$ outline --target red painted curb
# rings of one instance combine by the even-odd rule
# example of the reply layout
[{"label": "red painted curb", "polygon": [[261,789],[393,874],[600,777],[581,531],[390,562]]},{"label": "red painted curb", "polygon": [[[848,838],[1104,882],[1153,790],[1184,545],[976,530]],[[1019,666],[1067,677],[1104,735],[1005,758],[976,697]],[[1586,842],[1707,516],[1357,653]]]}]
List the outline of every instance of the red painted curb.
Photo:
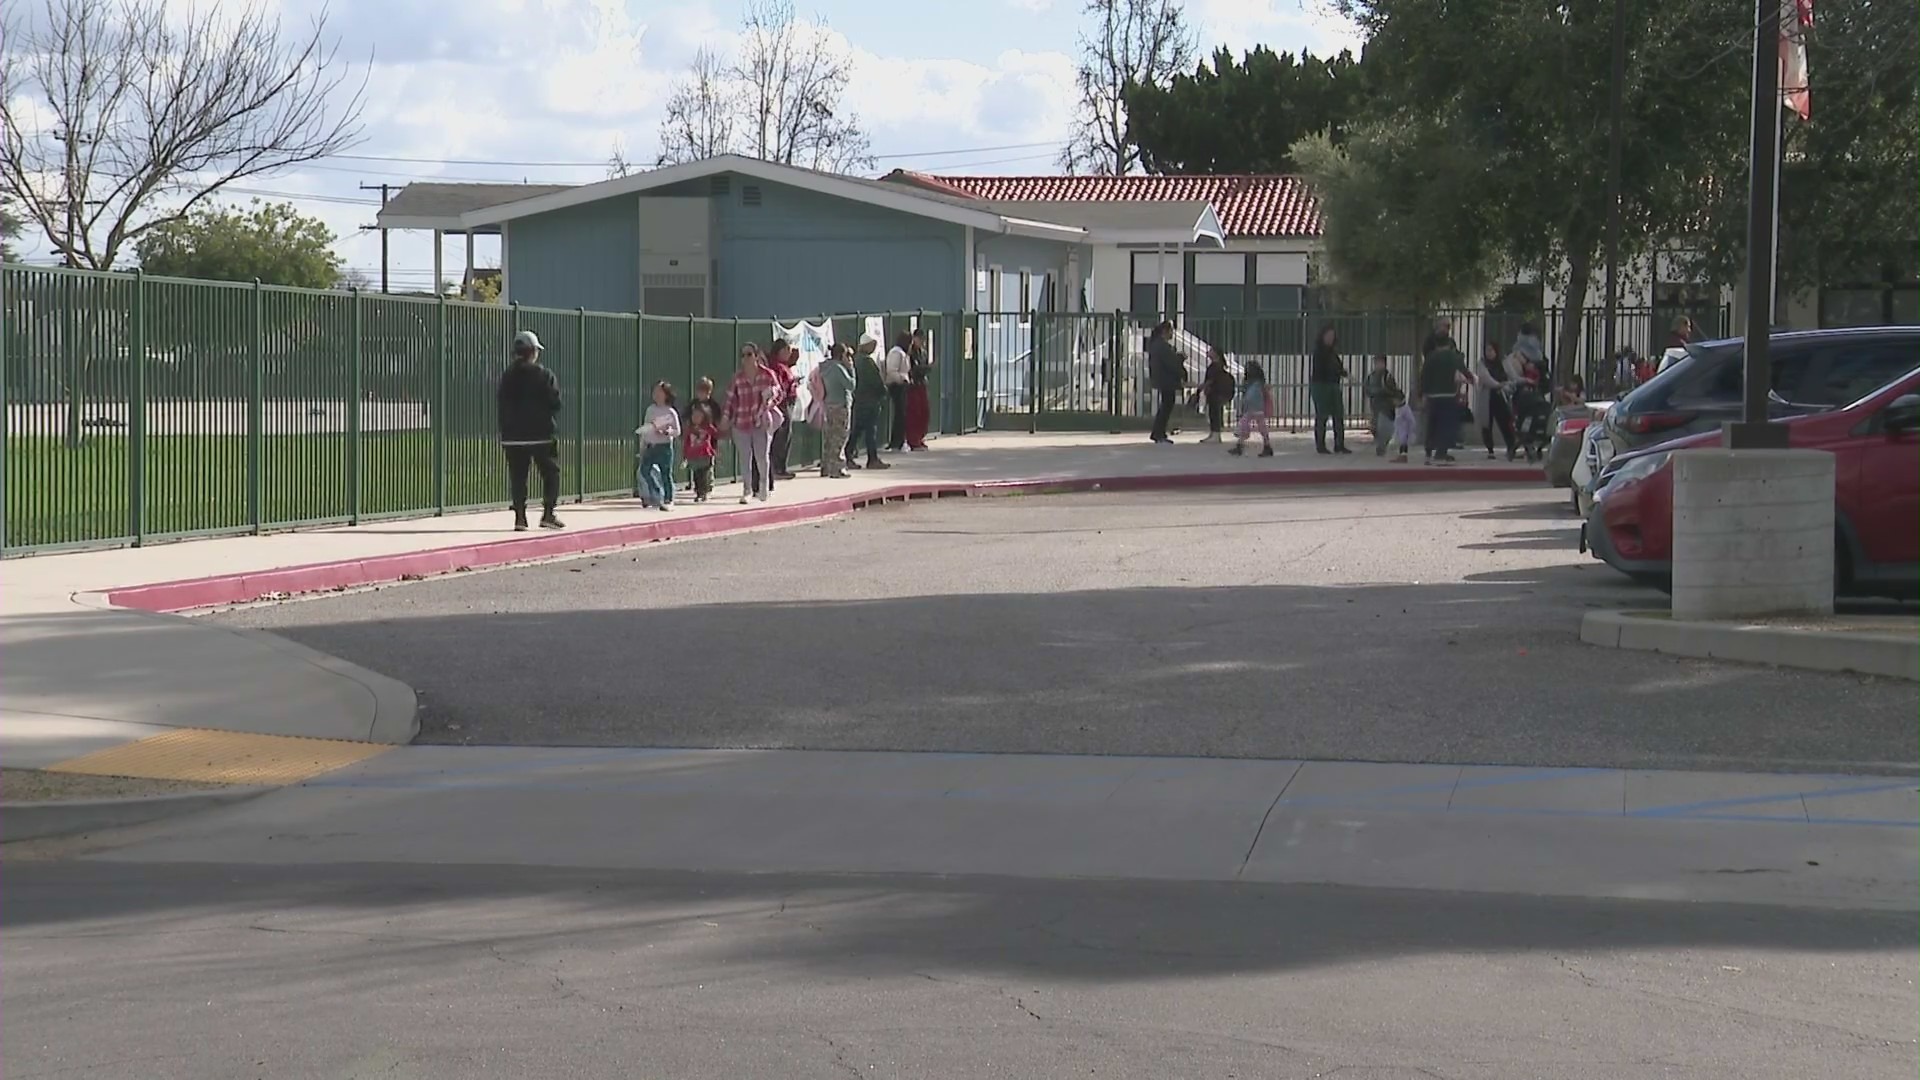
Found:
[{"label": "red painted curb", "polygon": [[1299,486],[1341,484],[1539,482],[1539,474],[1532,469],[1469,467],[1414,471],[1331,469],[1036,480],[910,483],[785,506],[761,506],[696,517],[680,517],[594,529],[533,534],[475,544],[124,587],[104,592],[111,606],[161,613],[244,603],[268,597],[334,590],[644,544],[656,541],[713,535],[838,516],[869,505],[895,501],[971,495],[988,496],[1244,486]]}]

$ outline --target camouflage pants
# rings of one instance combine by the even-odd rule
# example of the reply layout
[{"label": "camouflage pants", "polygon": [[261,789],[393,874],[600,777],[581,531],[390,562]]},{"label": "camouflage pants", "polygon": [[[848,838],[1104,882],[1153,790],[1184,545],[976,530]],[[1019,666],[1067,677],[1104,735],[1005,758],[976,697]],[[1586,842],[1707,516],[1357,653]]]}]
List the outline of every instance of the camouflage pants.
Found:
[{"label": "camouflage pants", "polygon": [[830,477],[847,475],[843,456],[850,430],[850,408],[845,405],[832,404],[825,406],[822,431],[821,464],[822,475]]}]

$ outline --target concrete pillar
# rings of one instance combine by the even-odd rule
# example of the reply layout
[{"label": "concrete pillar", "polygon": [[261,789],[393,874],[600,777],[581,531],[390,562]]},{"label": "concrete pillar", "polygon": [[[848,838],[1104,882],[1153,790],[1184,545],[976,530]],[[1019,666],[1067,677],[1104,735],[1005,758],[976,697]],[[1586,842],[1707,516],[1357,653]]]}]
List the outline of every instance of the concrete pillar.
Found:
[{"label": "concrete pillar", "polygon": [[1831,453],[1809,450],[1731,450],[1712,448],[1676,452],[1673,456],[1672,612],[1675,619],[1725,619],[1767,614],[1830,614],[1833,610],[1835,539],[1835,458]]}]

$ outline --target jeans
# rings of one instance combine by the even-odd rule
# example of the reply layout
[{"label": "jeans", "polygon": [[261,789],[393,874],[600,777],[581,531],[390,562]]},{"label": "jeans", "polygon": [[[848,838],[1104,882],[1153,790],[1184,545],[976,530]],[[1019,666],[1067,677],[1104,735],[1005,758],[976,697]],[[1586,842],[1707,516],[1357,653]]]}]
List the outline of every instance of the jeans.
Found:
[{"label": "jeans", "polygon": [[889,400],[890,415],[889,436],[886,448],[899,452],[905,448],[907,428],[906,418],[908,389],[908,384],[904,383],[889,384],[887,388]]},{"label": "jeans", "polygon": [[1449,457],[1457,434],[1460,408],[1459,402],[1454,397],[1429,397],[1426,401],[1426,423],[1425,450],[1428,457]]},{"label": "jeans", "polygon": [[878,404],[856,404],[851,411],[851,428],[845,450],[845,460],[850,463],[854,460],[857,444],[864,440],[868,462],[879,458],[879,438],[878,434],[879,408]]},{"label": "jeans", "polygon": [[643,505],[660,506],[672,503],[674,491],[673,474],[673,445],[669,443],[644,444],[639,467],[639,486]]},{"label": "jeans", "polygon": [[822,432],[821,469],[823,476],[836,477],[845,475],[843,456],[847,448],[851,421],[851,407],[845,404],[831,404],[824,407]]},{"label": "jeans", "polygon": [[1345,429],[1341,389],[1338,384],[1315,383],[1308,386],[1314,415],[1314,436],[1316,448],[1322,450],[1327,448],[1326,435],[1327,427],[1330,422],[1333,430],[1333,444],[1335,449],[1345,449]]},{"label": "jeans", "polygon": [[[783,417],[779,427],[773,432],[770,450],[770,458],[773,476],[777,478],[789,473],[788,462],[793,422],[791,417]],[[771,490],[773,484],[769,483],[767,488]]]},{"label": "jeans", "polygon": [[1512,412],[1506,396],[1496,389],[1488,394],[1490,417],[1484,418],[1481,429],[1486,450],[1490,455],[1494,449],[1493,431],[1497,425],[1510,456],[1516,448],[1516,436]]},{"label": "jeans", "polygon": [[763,427],[750,429],[734,429],[732,437],[738,454],[743,497],[770,492],[771,469],[770,456],[772,433],[770,429]]},{"label": "jeans", "polygon": [[1154,442],[1166,441],[1169,437],[1169,429],[1172,415],[1179,401],[1179,387],[1156,389],[1157,398],[1151,437]]},{"label": "jeans", "polygon": [[529,468],[537,468],[541,479],[543,513],[553,515],[560,495],[561,477],[557,454],[557,442],[549,442],[532,445],[503,445],[508,467],[511,506],[517,515],[525,515],[529,490]]},{"label": "jeans", "polygon": [[1377,456],[1385,456],[1393,442],[1394,424],[1394,409],[1383,410],[1375,408],[1371,413],[1370,424]]}]

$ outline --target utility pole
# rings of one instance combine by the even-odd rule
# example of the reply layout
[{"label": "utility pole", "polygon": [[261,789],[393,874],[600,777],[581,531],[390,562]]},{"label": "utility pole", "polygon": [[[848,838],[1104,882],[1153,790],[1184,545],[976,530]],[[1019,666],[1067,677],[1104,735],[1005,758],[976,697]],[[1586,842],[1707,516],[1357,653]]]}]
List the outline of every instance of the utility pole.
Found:
[{"label": "utility pole", "polygon": [[1749,196],[1746,280],[1746,319],[1742,421],[1725,425],[1722,442],[1730,449],[1784,449],[1788,446],[1786,426],[1769,424],[1770,336],[1773,319],[1778,167],[1781,118],[1780,78],[1781,0],[1756,0],[1757,16],[1754,31]]},{"label": "utility pole", "polygon": [[1616,352],[1617,340],[1619,235],[1621,226],[1621,207],[1624,79],[1625,75],[1625,37],[1624,0],[1613,0],[1612,10],[1611,79],[1609,101],[1609,138],[1607,184],[1607,215],[1605,225],[1605,284],[1603,342],[1603,375],[1617,372]]},{"label": "utility pole", "polygon": [[[377,229],[380,234],[381,260],[381,293],[389,294],[389,231],[381,226],[374,226],[363,226],[363,229]],[[372,185],[363,183],[359,185],[360,190],[367,191],[378,190],[381,195],[381,203],[383,210],[389,200],[390,184],[384,182],[377,185]],[[438,286],[436,281],[436,291]]]}]

